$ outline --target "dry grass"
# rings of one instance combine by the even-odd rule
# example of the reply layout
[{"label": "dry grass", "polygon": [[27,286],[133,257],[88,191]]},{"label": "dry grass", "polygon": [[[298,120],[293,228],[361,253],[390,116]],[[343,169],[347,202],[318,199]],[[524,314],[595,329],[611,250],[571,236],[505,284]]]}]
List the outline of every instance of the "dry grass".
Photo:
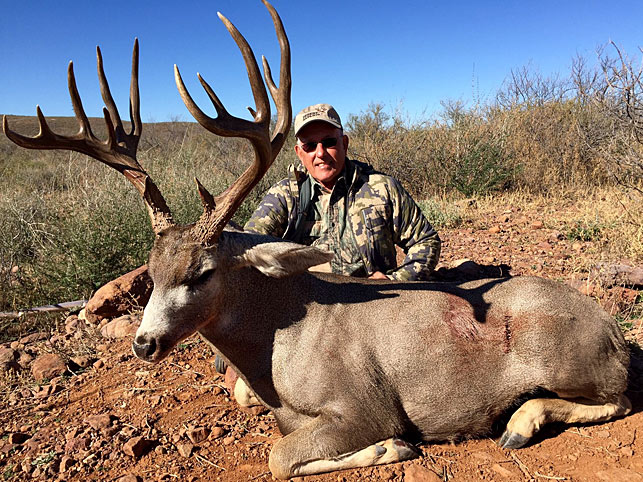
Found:
[{"label": "dry grass", "polygon": [[[592,249],[589,263],[601,261],[627,259],[635,263],[643,263],[643,204],[641,198],[634,193],[628,193],[617,186],[605,186],[561,190],[557,192],[532,192],[526,189],[520,189],[477,198],[476,217],[483,221],[509,207],[517,208],[522,211],[541,213],[541,217],[546,227],[559,231],[569,239],[582,241],[582,236],[587,236],[587,240],[597,241]],[[586,270],[587,266],[579,266],[579,270]]]}]

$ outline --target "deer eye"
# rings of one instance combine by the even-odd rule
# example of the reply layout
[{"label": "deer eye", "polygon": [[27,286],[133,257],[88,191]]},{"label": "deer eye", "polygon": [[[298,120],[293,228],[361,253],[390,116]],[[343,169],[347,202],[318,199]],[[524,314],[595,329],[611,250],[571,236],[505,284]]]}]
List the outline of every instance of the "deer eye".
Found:
[{"label": "deer eye", "polygon": [[214,272],[216,270],[212,269],[209,269],[205,271],[191,284],[195,287],[197,287],[206,283]]}]

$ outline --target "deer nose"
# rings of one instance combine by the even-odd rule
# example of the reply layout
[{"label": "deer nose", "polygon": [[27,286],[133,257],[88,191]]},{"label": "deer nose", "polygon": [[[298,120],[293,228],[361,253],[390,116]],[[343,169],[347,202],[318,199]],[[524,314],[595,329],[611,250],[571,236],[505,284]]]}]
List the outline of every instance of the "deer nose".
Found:
[{"label": "deer nose", "polygon": [[147,339],[143,336],[137,336],[133,342],[132,347],[135,354],[139,358],[144,360],[146,359],[150,359],[156,350],[157,346],[156,342],[154,338]]}]

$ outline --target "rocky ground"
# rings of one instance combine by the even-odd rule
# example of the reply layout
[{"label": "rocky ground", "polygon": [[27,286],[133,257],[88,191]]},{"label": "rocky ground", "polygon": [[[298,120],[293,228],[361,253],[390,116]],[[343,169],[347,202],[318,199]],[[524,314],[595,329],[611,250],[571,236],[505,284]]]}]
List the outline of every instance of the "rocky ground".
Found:
[{"label": "rocky ground", "polygon": [[[137,316],[128,316],[96,326],[71,316],[54,331],[29,334],[0,347],[0,362],[4,371],[0,416],[0,472],[5,480],[211,480],[234,481],[271,480],[266,461],[272,444],[280,436],[270,413],[262,409],[240,409],[232,400],[224,379],[214,371],[212,351],[196,336],[180,344],[167,360],[158,365],[146,365],[131,354],[130,343]],[[422,458],[399,464],[346,471],[304,478],[311,481],[387,480],[395,481],[506,480],[643,481],[643,402],[641,374],[643,358],[636,342],[643,341],[640,316],[641,292],[626,286],[641,270],[617,259],[589,271],[578,266],[596,266],[601,248],[599,241],[569,238],[556,224],[543,219],[538,209],[528,212],[509,208],[505,211],[452,229],[442,229],[443,253],[438,276],[443,279],[472,278],[484,275],[533,274],[566,281],[599,301],[619,317],[633,350],[629,395],[635,407],[631,415],[608,423],[585,426],[553,426],[545,428],[532,445],[517,451],[502,450],[494,443],[499,433],[483,439],[420,446]]]}]

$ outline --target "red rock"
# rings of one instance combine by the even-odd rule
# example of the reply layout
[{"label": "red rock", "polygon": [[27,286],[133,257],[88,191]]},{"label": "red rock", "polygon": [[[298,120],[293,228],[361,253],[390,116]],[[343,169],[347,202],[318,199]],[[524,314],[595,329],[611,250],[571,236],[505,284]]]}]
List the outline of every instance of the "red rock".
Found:
[{"label": "red rock", "polygon": [[4,363],[11,362],[17,360],[18,356],[18,352],[11,348],[4,347],[0,347],[0,363]]},{"label": "red rock", "polygon": [[17,350],[19,356],[18,360],[18,364],[24,369],[26,369],[33,360],[34,358],[31,354],[27,352],[22,349],[18,349],[20,350]]},{"label": "red rock", "polygon": [[17,360],[18,360],[18,352],[11,348],[4,347],[0,347],[0,372],[12,370],[17,371],[21,369],[21,367]]},{"label": "red rock", "polygon": [[144,307],[149,300],[153,286],[151,279],[148,274],[147,265],[144,265],[139,268],[128,273],[108,283],[99,289],[89,301],[85,309],[85,317],[92,322],[98,322],[100,319],[117,317],[130,312],[135,308]]},{"label": "red rock", "polygon": [[639,266],[632,266],[625,262],[616,264],[604,263],[599,263],[591,271],[590,276],[599,278],[606,287],[618,285],[631,287],[632,286],[643,286],[643,267]]},{"label": "red rock", "polygon": [[193,451],[194,447],[194,445],[190,443],[180,443],[176,446],[180,455],[187,458],[190,457]]},{"label": "red rock", "polygon": [[13,433],[9,434],[8,441],[11,444],[18,444],[16,445],[22,444],[26,441],[32,437],[29,434],[17,432],[18,433]]},{"label": "red rock", "polygon": [[100,414],[96,415],[93,415],[86,418],[85,420],[93,429],[98,430],[105,429],[111,426],[113,418],[112,414]]},{"label": "red rock", "polygon": [[614,293],[619,298],[626,304],[634,304],[639,296],[639,291],[634,289],[618,287],[613,289]]},{"label": "red rock", "polygon": [[125,475],[116,480],[118,481],[116,482],[141,482],[142,479],[138,476],[134,475]]},{"label": "red rock", "polygon": [[75,460],[71,457],[67,455],[65,455],[60,459],[59,471],[62,473],[66,472],[75,464]]},{"label": "red rock", "polygon": [[129,315],[123,315],[111,321],[101,328],[101,334],[107,338],[123,338],[135,334],[137,329],[140,324],[140,320],[133,316]]},{"label": "red rock", "polygon": [[41,399],[46,398],[57,392],[61,391],[63,387],[56,382],[51,383],[40,387],[34,392],[34,396]]},{"label": "red rock", "polygon": [[496,463],[491,466],[491,469],[497,474],[506,479],[513,480],[517,480],[521,478],[522,474],[516,471],[511,470],[503,465]]},{"label": "red rock", "polygon": [[64,374],[67,370],[67,366],[60,356],[53,354],[44,354],[39,357],[32,363],[31,372],[34,378],[37,382],[41,382],[46,379],[50,379]]},{"label": "red rock", "polygon": [[86,368],[91,365],[92,361],[93,363],[93,358],[89,356],[85,355],[80,355],[71,358],[71,361],[77,365],[81,368]]},{"label": "red rock", "polygon": [[198,444],[202,442],[207,439],[210,433],[209,429],[205,427],[196,427],[198,428],[189,429],[186,433],[191,442],[195,444]]},{"label": "red rock", "polygon": [[238,374],[231,368],[227,366],[226,372],[224,378],[224,383],[229,393],[234,393],[234,390],[236,382],[238,378]]},{"label": "red rock", "polygon": [[544,227],[544,223],[542,221],[538,220],[537,220],[533,222],[532,221],[531,228],[534,229],[541,229]]},{"label": "red rock", "polygon": [[22,337],[18,342],[24,345],[25,345],[39,341],[45,340],[49,338],[49,335],[45,332],[38,332]]},{"label": "red rock", "polygon": [[209,439],[212,440],[222,437],[227,432],[222,427],[216,426],[211,430],[210,436],[209,434]]},{"label": "red rock", "polygon": [[83,321],[79,319],[77,315],[70,315],[65,321],[65,332],[68,334],[72,334],[81,329],[84,325]]},{"label": "red rock", "polygon": [[499,226],[494,226],[488,229],[488,231],[489,233],[494,234],[500,233],[501,229]]},{"label": "red rock", "polygon": [[91,440],[87,437],[75,437],[67,440],[65,447],[65,453],[70,453],[88,450],[91,444]]},{"label": "red rock", "polygon": [[4,441],[0,440],[0,454],[8,454],[12,452],[15,448],[19,447],[18,445],[9,443]]},{"label": "red rock", "polygon": [[628,469],[624,468],[612,468],[596,472],[596,476],[599,480],[607,482],[630,482],[643,481],[643,475],[633,470]]},{"label": "red rock", "polygon": [[123,445],[122,449],[124,453],[132,457],[136,458],[140,458],[147,450],[150,446],[150,442],[143,437],[139,436],[130,439]]},{"label": "red rock", "polygon": [[414,464],[404,470],[404,482],[438,482],[443,480],[436,473],[427,468],[417,464]]}]

